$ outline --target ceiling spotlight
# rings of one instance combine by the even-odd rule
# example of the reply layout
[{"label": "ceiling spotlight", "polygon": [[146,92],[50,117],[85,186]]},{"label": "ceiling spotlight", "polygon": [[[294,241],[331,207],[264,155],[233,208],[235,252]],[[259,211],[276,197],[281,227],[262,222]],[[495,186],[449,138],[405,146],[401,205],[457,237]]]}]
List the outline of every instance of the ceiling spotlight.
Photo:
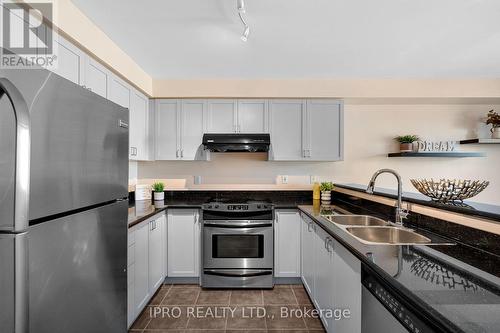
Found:
[{"label": "ceiling spotlight", "polygon": [[240,39],[245,42],[249,39],[248,38],[250,30],[248,25],[244,17],[244,15],[246,12],[244,2],[243,0],[237,0],[237,8],[239,17],[243,24],[245,28],[245,29]]},{"label": "ceiling spotlight", "polygon": [[249,28],[247,25],[246,27],[243,34],[240,38],[243,42],[246,42],[248,39],[249,32]]}]

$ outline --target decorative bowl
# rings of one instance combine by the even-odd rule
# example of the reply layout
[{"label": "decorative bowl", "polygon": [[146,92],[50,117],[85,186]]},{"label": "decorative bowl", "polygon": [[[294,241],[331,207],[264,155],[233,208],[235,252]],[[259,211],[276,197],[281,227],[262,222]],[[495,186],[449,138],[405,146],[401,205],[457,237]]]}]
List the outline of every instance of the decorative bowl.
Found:
[{"label": "decorative bowl", "polygon": [[411,182],[416,189],[421,193],[429,197],[433,200],[443,203],[457,201],[462,201],[474,197],[485,189],[489,185],[489,181],[469,180],[443,179],[436,181],[432,179],[429,180],[425,179],[410,179]]}]

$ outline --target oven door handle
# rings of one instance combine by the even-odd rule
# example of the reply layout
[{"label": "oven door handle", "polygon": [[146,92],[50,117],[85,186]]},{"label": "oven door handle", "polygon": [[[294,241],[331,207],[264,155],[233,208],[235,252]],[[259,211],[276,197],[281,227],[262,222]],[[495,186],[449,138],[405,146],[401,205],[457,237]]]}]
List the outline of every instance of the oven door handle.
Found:
[{"label": "oven door handle", "polygon": [[215,270],[204,270],[204,274],[208,275],[212,275],[230,277],[251,277],[268,275],[272,275],[272,271],[270,270],[262,270],[248,271],[244,270],[240,271],[242,273],[232,272],[226,272]]},{"label": "oven door handle", "polygon": [[267,223],[251,224],[247,224],[235,225],[227,224],[213,223],[205,222],[204,225],[205,227],[218,228],[227,228],[236,229],[241,228],[239,229],[246,228],[255,228],[272,227],[272,223]]}]

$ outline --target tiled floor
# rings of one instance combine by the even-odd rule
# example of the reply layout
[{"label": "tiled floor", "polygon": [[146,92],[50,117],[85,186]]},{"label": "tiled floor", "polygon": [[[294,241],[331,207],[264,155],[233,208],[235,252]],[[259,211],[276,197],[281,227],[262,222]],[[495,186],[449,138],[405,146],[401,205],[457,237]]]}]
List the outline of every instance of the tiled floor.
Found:
[{"label": "tiled floor", "polygon": [[180,333],[209,332],[243,333],[290,332],[301,333],[305,332],[318,333],[325,332],[319,318],[309,315],[303,315],[308,310],[312,310],[313,306],[305,290],[302,285],[278,285],[272,290],[221,290],[203,289],[195,285],[163,285],[130,329],[128,333]]}]

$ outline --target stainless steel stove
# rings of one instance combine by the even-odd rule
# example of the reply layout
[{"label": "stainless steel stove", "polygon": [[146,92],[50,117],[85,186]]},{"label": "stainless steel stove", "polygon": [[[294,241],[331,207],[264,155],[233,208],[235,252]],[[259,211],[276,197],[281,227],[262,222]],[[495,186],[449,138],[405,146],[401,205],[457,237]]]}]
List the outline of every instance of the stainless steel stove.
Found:
[{"label": "stainless steel stove", "polygon": [[274,248],[273,219],[273,206],[269,202],[259,201],[250,201],[242,202],[215,200],[203,205],[203,266],[201,283],[204,288],[273,288]]}]

